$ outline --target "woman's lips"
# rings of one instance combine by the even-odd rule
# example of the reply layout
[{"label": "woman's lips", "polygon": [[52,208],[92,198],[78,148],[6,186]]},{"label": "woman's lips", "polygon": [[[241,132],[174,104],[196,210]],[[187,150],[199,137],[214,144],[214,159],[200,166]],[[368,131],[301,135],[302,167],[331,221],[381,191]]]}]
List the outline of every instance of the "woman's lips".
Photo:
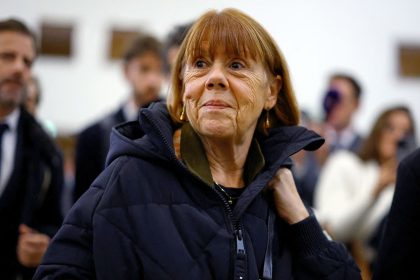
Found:
[{"label": "woman's lips", "polygon": [[227,103],[222,101],[216,100],[210,100],[212,101],[208,101],[203,104],[202,107],[209,108],[217,108],[221,109],[226,108],[231,108],[231,106]]}]

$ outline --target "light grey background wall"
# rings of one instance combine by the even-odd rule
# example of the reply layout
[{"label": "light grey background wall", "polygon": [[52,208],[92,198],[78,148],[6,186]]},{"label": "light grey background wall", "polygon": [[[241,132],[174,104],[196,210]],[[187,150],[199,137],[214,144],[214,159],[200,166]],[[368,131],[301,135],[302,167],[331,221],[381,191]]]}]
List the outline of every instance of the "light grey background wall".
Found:
[{"label": "light grey background wall", "polygon": [[298,99],[301,105],[317,117],[321,114],[320,104],[328,74],[336,70],[345,71],[355,75],[361,82],[364,88],[363,103],[356,117],[356,127],[363,132],[367,132],[378,113],[385,107],[399,103],[406,104],[414,111],[416,120],[420,124],[420,79],[401,78],[398,74],[398,43],[420,43],[420,0],[316,0],[311,1],[297,0],[277,0],[269,1],[241,0],[179,0],[175,1],[167,0],[70,0],[0,0],[0,18],[14,16],[23,19],[37,31],[42,20],[52,20],[59,23],[72,23],[74,27],[74,56],[70,59],[63,59],[40,57],[33,71],[40,76],[45,96],[40,113],[41,117],[52,120],[62,133],[74,133],[103,114],[117,107],[129,93],[118,62],[111,62],[106,58],[111,27],[140,27],[154,33],[162,40],[174,25],[192,20],[210,8],[236,7],[249,14],[265,26],[277,41],[289,64]]}]

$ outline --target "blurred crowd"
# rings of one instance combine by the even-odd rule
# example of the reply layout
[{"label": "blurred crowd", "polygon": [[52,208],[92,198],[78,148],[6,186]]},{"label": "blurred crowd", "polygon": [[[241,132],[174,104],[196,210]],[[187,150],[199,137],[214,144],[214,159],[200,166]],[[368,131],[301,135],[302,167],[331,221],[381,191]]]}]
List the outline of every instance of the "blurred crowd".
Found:
[{"label": "blurred crowd", "polygon": [[[127,48],[122,59],[122,70],[130,89],[129,98],[125,100],[112,112],[89,124],[75,135],[69,136],[58,135],[54,124],[37,116],[37,109],[42,99],[42,81],[49,77],[38,77],[30,70],[36,59],[35,36],[22,22],[12,19],[1,19],[0,25],[0,217],[2,228],[0,235],[0,279],[31,279],[34,270],[40,262],[49,242],[69,209],[90,186],[105,167],[110,141],[110,133],[115,125],[137,119],[139,109],[162,99],[162,91],[169,83],[170,72],[180,46],[192,23],[175,26],[162,42],[151,34],[140,34]],[[324,145],[316,151],[301,151],[293,156],[292,172],[300,195],[307,206],[312,208],[322,226],[331,238],[345,243],[362,271],[364,279],[370,279],[377,263],[379,250],[394,195],[399,163],[417,148],[416,125],[408,106],[404,104],[396,104],[379,112],[368,133],[364,136],[354,127],[353,118],[363,101],[362,77],[355,77],[347,73],[332,73],[325,85],[324,95],[319,103],[323,113],[322,118],[316,118],[301,107],[301,125],[314,131],[325,139]]]}]

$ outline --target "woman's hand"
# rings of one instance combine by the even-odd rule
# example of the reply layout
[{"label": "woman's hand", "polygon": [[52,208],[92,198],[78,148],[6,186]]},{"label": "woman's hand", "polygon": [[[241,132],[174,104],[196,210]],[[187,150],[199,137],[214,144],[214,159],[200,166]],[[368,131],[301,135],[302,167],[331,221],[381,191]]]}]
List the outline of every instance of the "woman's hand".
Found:
[{"label": "woman's hand", "polygon": [[309,216],[309,214],[305,206],[298,193],[293,177],[292,172],[287,168],[280,168],[277,172],[274,178],[269,182],[268,186],[269,190],[273,191],[275,205],[277,210],[278,215],[288,223],[293,224],[297,223],[303,220]]}]

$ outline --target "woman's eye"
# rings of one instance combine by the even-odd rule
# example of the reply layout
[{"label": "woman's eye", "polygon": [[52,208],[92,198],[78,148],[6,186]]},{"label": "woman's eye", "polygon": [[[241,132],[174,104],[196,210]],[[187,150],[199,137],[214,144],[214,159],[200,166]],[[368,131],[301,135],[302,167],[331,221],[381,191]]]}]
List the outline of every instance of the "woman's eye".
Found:
[{"label": "woman's eye", "polygon": [[197,60],[194,65],[196,68],[202,68],[206,67],[207,64],[206,63],[204,60]]},{"label": "woman's eye", "polygon": [[236,70],[241,69],[245,67],[243,63],[236,61],[234,62],[232,62],[230,66],[231,68]]}]

